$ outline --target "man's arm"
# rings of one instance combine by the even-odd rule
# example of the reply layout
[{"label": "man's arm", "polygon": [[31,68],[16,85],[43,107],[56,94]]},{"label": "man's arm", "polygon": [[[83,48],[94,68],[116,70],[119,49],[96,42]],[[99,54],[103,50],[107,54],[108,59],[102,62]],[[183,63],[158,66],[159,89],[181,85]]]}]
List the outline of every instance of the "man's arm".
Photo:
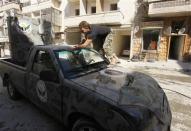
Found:
[{"label": "man's arm", "polygon": [[88,45],[92,43],[92,39],[87,39],[83,44],[79,45],[78,44],[78,48],[84,48],[88,46]]}]

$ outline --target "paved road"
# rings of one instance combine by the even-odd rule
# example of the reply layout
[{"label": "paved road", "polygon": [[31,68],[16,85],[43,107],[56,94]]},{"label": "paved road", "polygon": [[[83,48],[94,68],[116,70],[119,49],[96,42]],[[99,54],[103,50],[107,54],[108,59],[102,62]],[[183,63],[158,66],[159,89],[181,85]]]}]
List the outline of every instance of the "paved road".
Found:
[{"label": "paved road", "polygon": [[[28,101],[24,99],[23,99],[19,101],[12,101],[8,98],[7,94],[6,89],[2,87],[1,80],[0,82],[0,131],[66,131],[66,129],[60,124],[55,120],[35,107],[35,106]],[[174,131],[191,131],[191,95],[191,75],[189,74],[185,74],[173,71],[161,71],[154,69],[147,69],[145,70],[141,68],[139,71],[149,74],[155,78],[164,89],[166,93],[169,100],[172,112],[173,117],[171,130]],[[138,70],[136,67],[136,71]]]},{"label": "paved road", "polygon": [[0,80],[0,131],[66,131],[62,125],[52,118],[48,116],[48,115],[41,111],[28,101],[26,99],[22,99],[18,101],[13,101],[9,99],[5,88],[3,87],[2,86],[1,81]]}]

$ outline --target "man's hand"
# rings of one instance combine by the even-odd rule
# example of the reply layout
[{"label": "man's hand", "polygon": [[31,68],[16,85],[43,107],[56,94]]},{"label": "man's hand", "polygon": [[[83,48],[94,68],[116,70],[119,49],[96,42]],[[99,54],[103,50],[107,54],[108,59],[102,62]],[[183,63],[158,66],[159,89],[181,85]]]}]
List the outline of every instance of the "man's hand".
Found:
[{"label": "man's hand", "polygon": [[83,44],[78,44],[74,45],[74,49],[85,48],[93,41],[91,39],[87,39]]},{"label": "man's hand", "polygon": [[78,44],[74,45],[74,48],[78,49],[81,48],[85,48],[85,45],[81,44]]},{"label": "man's hand", "polygon": [[80,49],[79,44],[77,44],[73,46],[73,49],[79,49],[79,47]]}]

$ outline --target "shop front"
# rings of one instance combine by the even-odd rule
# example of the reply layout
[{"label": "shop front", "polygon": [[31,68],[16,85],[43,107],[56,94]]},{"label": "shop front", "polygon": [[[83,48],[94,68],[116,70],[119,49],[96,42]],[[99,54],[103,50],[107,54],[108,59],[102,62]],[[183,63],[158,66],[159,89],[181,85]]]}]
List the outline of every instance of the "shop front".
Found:
[{"label": "shop front", "polygon": [[159,60],[160,53],[164,53],[162,52],[161,51],[161,44],[160,46],[162,35],[163,21],[152,21],[148,22],[144,22],[140,25],[142,26],[136,26],[134,30],[134,34],[133,41],[134,39],[133,48],[133,57],[131,58],[135,59],[134,58],[139,60],[148,61],[152,61]]},{"label": "shop front", "polygon": [[[156,21],[142,22],[142,23],[140,27],[139,26],[135,27],[134,32],[133,55],[135,59],[136,58],[146,61],[166,61],[171,60],[186,61],[191,61],[191,38],[190,33],[191,27],[190,22],[191,24],[190,18],[186,17],[178,17],[176,18],[165,18],[161,20],[163,21]],[[135,29],[138,28],[140,29]]]}]

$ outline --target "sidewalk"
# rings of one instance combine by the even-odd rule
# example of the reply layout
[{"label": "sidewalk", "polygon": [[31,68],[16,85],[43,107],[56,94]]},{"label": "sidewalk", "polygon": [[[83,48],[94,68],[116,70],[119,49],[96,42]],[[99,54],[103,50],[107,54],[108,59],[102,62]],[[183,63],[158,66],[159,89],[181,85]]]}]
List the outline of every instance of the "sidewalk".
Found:
[{"label": "sidewalk", "polygon": [[[140,69],[145,71],[145,70],[153,69],[157,69],[157,72],[156,70],[152,70],[152,73],[148,75],[155,74],[155,75],[151,76],[156,79],[159,78],[158,81],[160,83],[161,87],[165,87],[166,91],[170,90],[183,95],[190,99],[191,97],[191,89],[190,82],[185,82],[185,80],[184,81],[181,79],[188,79],[187,81],[189,81],[189,80],[187,76],[183,75],[181,75],[178,73],[172,71],[182,72],[180,73],[191,75],[191,63],[186,63],[174,60],[170,60],[166,62],[157,61],[155,62],[145,62],[141,61],[139,62],[135,62],[129,61],[123,58],[120,58],[120,62],[121,62],[119,65],[129,69],[135,69],[139,70]],[[165,75],[169,77],[168,78],[166,77],[165,76]],[[147,72],[143,72],[145,73]],[[147,73],[149,73],[148,71]],[[169,71],[171,72],[168,72]],[[171,74],[172,73],[174,74]]]},{"label": "sidewalk", "polygon": [[191,62],[187,63],[179,61],[173,60],[168,60],[167,62],[163,61],[165,62],[158,61],[152,62],[142,62],[144,61],[137,62],[133,62],[123,58],[120,58],[120,63],[121,61],[120,65],[127,68],[127,67],[130,68],[149,68],[156,69],[165,70],[174,71],[187,72],[191,72]]}]

